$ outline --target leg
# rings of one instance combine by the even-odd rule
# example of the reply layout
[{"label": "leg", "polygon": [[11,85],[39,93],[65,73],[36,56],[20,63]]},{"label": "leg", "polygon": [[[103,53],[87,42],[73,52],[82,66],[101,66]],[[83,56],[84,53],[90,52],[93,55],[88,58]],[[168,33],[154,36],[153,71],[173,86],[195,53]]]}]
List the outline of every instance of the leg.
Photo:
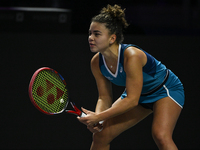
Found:
[{"label": "leg", "polygon": [[168,97],[166,97],[158,101],[154,104],[154,115],[152,127],[152,134],[155,141],[160,150],[177,150],[177,148],[172,138],[173,131],[174,129],[182,108],[179,106],[172,100]]},{"label": "leg", "polygon": [[93,134],[93,141],[91,146],[91,150],[109,150],[110,146],[110,142],[116,137],[123,132],[128,129],[135,125],[146,117],[153,112],[149,109],[146,109],[139,105],[137,106],[128,112],[105,121],[103,125],[104,127],[104,128],[101,132]]}]

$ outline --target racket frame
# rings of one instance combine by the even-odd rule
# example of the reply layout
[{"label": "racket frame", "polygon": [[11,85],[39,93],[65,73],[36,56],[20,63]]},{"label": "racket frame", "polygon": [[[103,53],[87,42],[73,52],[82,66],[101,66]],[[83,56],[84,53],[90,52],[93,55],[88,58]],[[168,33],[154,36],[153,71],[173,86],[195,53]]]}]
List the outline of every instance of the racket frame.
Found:
[{"label": "racket frame", "polygon": [[40,108],[36,103],[33,97],[32,91],[32,87],[34,83],[36,77],[39,73],[40,72],[44,70],[48,70],[53,72],[59,76],[63,82],[65,86],[66,89],[66,83],[63,77],[56,71],[48,67],[41,67],[43,68],[39,68],[38,71],[37,69],[33,75],[29,84],[29,96],[31,101],[36,108],[43,113],[49,115],[53,115],[63,113],[61,112],[65,111],[66,108],[69,102],[69,101],[68,99],[65,106],[60,112],[54,113],[47,112]]},{"label": "racket frame", "polygon": [[[38,106],[33,97],[32,91],[32,87],[34,83],[36,77],[39,73],[40,72],[44,70],[48,70],[53,72],[59,76],[63,82],[65,86],[66,90],[67,89],[65,80],[64,79],[58,72],[53,69],[52,69],[48,67],[41,67],[43,68],[39,68],[38,71],[37,69],[33,75],[29,84],[29,96],[31,101],[36,108],[41,112],[48,115],[52,115],[59,114],[65,111],[67,113],[73,114],[78,116],[80,117],[84,117],[88,114],[86,114],[80,110],[76,107],[75,103],[71,102],[70,102],[72,106],[75,109],[73,110],[66,110],[67,106],[69,102],[69,97],[68,99],[65,106],[60,112],[54,113],[50,113],[45,111]],[[98,123],[102,125],[104,121],[101,121]],[[99,132],[104,128],[102,126],[102,128]],[[97,122],[96,126],[98,124]]]}]

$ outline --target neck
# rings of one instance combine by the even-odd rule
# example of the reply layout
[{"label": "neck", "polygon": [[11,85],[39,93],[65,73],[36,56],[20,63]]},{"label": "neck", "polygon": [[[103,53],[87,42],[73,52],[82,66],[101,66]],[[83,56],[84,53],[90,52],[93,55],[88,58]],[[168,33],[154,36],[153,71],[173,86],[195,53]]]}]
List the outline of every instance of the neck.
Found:
[{"label": "neck", "polygon": [[103,52],[101,52],[105,59],[108,60],[112,60],[110,61],[118,59],[118,52],[119,44],[114,44],[112,45],[108,48],[108,49]]}]

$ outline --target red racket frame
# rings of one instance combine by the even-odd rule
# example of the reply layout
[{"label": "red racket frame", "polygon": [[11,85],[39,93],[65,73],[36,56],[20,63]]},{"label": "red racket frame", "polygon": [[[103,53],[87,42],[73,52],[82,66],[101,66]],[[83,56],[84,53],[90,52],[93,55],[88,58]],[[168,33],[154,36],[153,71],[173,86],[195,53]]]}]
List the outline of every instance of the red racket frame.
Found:
[{"label": "red racket frame", "polygon": [[[40,108],[36,103],[33,97],[32,92],[32,87],[35,79],[39,72],[43,71],[44,70],[48,70],[52,71],[58,75],[62,80],[65,85],[66,85],[66,83],[63,77],[56,71],[55,70],[48,67],[43,67],[35,71],[35,73],[33,75],[29,84],[29,96],[31,101],[36,108],[40,111],[45,114],[52,115],[58,114],[63,112],[64,111],[67,111],[65,112],[69,113],[82,117],[86,116],[87,115],[76,107],[75,103],[71,102],[70,103],[74,109],[75,110],[65,110],[67,106],[69,101],[67,103],[62,112],[56,113],[49,113]],[[103,121],[100,121],[99,124],[103,124]],[[102,127],[101,131],[103,129]]]},{"label": "red racket frame", "polygon": [[31,79],[29,86],[29,96],[31,101],[36,108],[43,113],[50,115],[53,115],[58,114],[63,112],[66,108],[68,104],[68,101],[67,103],[63,110],[63,111],[62,111],[58,113],[50,113],[45,111],[38,106],[35,101],[32,94],[32,87],[36,77],[39,73],[40,72],[44,70],[49,70],[57,74],[62,80],[65,85],[66,85],[66,83],[63,77],[56,71],[55,70],[48,67],[43,67],[41,68],[37,70],[36,70]]}]

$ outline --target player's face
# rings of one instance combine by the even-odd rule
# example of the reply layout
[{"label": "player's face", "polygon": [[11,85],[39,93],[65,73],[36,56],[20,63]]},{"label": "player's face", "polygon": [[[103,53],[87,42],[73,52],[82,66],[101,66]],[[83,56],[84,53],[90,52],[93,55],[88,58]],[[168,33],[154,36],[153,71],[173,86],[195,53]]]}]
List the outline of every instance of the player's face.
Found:
[{"label": "player's face", "polygon": [[89,36],[88,38],[90,49],[92,52],[100,52],[104,51],[109,47],[110,39],[109,30],[106,28],[104,23],[92,22],[89,29]]}]

